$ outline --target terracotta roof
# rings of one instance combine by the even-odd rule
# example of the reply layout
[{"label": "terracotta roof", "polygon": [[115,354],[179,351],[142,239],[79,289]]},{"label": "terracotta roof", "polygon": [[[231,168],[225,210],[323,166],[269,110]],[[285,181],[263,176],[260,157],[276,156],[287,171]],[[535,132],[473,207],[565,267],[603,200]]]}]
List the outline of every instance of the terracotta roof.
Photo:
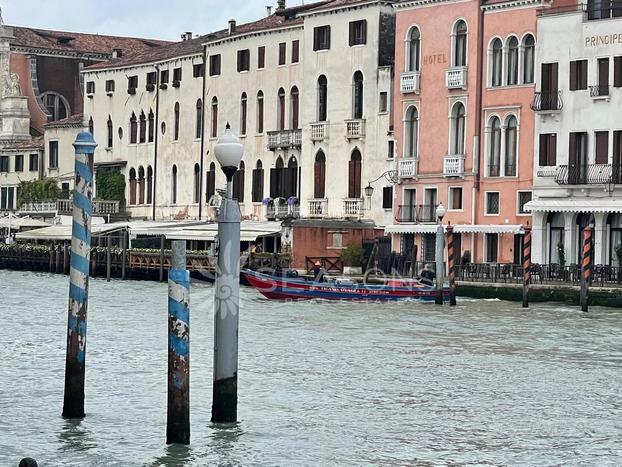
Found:
[{"label": "terracotta roof", "polygon": [[12,26],[14,38],[11,42],[11,46],[47,50],[60,54],[75,55],[101,55],[110,56],[114,49],[120,49],[125,56],[160,47],[172,43],[167,41],[93,34],[45,30],[16,26]]},{"label": "terracotta roof", "polygon": [[44,124],[44,128],[70,127],[81,127],[84,125],[83,118],[83,113],[79,113],[66,118]]},{"label": "terracotta roof", "polygon": [[[262,31],[295,25],[303,23],[303,18],[298,17],[299,13],[328,5],[331,0],[324,0],[309,4],[296,6],[277,11],[271,15],[253,22],[237,25],[234,33],[230,35],[227,28],[189,40],[183,41],[137,53],[133,55],[111,60],[107,62],[95,64],[87,68],[87,70],[113,68],[163,61],[187,55],[202,54],[203,44],[224,39]],[[369,0],[345,0],[351,2],[360,2]]]},{"label": "terracotta roof", "polygon": [[4,144],[0,143],[0,150],[16,150],[39,149],[43,150],[44,146],[43,136],[35,137],[29,140],[19,141],[11,141]]}]

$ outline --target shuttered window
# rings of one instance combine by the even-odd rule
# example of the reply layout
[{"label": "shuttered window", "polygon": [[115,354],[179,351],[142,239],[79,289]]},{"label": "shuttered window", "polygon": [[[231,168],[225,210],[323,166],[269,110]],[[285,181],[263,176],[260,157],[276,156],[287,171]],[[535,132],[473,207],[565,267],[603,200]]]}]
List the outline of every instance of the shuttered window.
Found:
[{"label": "shuttered window", "polygon": [[355,150],[352,154],[351,159],[349,162],[348,192],[348,197],[354,199],[361,198],[361,155],[359,151]]},{"label": "shuttered window", "polygon": [[209,76],[216,76],[221,74],[221,56],[219,53],[218,55],[214,55],[210,56],[209,61]]},{"label": "shuttered window", "polygon": [[575,61],[570,61],[570,91],[579,90],[583,90],[587,89],[587,84],[588,64],[587,60],[579,60]]},{"label": "shuttered window", "polygon": [[540,134],[539,141],[540,146],[539,149],[539,166],[556,166],[556,134]]},{"label": "shuttered window", "polygon": [[393,206],[393,187],[389,186],[383,188],[383,200],[382,205],[383,209],[391,209]]},{"label": "shuttered window", "polygon": [[210,198],[215,195],[215,166],[213,163],[210,166],[210,170],[206,174],[206,202],[209,202]]},{"label": "shuttered window", "polygon": [[330,49],[330,26],[326,25],[327,26],[323,26],[314,28],[314,35],[313,50],[315,51],[322,50],[326,50]]},{"label": "shuttered window", "polygon": [[622,87],[622,56],[616,56],[618,57],[614,57],[614,87]]},{"label": "shuttered window", "polygon": [[350,46],[366,44],[366,27],[367,23],[366,20],[361,20],[359,21],[354,21],[349,23],[349,44]]},{"label": "shuttered window", "polygon": [[325,198],[325,180],[326,164],[325,157],[324,153],[320,151],[316,156],[315,160],[314,169],[314,199],[321,199]]},{"label": "shuttered window", "polygon": [[294,40],[292,43],[292,57],[291,59],[292,63],[298,63],[299,61],[299,40]]},{"label": "shuttered window", "polygon": [[259,167],[253,170],[252,179],[252,202],[260,202],[263,200],[264,184],[264,170]]},{"label": "shuttered window", "polygon": [[243,50],[239,50],[237,53],[237,71],[239,72],[248,71],[250,68],[250,56],[248,48]]},{"label": "shuttered window", "polygon": [[244,202],[244,195],[245,187],[244,183],[245,179],[245,167],[243,161],[242,161],[239,168],[236,172],[233,179],[233,198],[237,200],[240,204]]},{"label": "shuttered window", "polygon": [[608,164],[608,149],[609,131],[595,131],[596,146],[596,150],[595,159],[596,164]]},{"label": "shuttered window", "polygon": [[263,69],[265,66],[265,46],[262,46],[258,47],[258,66],[257,64],[258,69]]},{"label": "shuttered window", "polygon": [[279,44],[279,48],[278,65],[285,65],[286,63],[286,42],[285,44],[284,42]]}]

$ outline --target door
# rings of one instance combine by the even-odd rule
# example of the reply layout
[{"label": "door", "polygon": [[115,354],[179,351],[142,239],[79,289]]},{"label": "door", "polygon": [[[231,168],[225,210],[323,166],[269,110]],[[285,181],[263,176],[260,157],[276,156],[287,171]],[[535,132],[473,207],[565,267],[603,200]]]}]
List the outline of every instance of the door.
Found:
[{"label": "door", "polygon": [[513,263],[517,265],[522,265],[524,258],[523,252],[524,252],[524,234],[514,234],[514,255]]},{"label": "door", "polygon": [[556,110],[558,107],[558,63],[549,63],[547,64],[542,64],[541,73],[541,110]]},{"label": "door", "polygon": [[421,221],[426,222],[436,222],[437,191],[437,188],[432,188],[430,189],[426,188],[425,190],[424,203]]},{"label": "door", "polygon": [[417,221],[416,208],[416,189],[405,189],[404,192],[404,204],[402,207],[402,217],[404,222],[413,222]]},{"label": "door", "polygon": [[568,181],[570,185],[585,184],[587,181],[588,162],[587,159],[587,133],[570,133],[569,140],[569,154],[568,177]]},{"label": "door", "polygon": [[612,167],[612,182],[618,184],[622,183],[622,131],[614,131],[613,140]]}]

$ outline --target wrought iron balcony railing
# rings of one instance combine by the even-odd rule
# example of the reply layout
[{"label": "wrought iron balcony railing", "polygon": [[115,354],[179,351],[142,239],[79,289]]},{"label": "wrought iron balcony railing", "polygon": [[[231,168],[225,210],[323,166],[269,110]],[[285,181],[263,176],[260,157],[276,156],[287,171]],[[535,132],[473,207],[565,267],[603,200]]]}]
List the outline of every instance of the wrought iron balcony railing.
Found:
[{"label": "wrought iron balcony railing", "polygon": [[555,178],[555,182],[560,185],[594,185],[612,183],[616,184],[621,182],[622,178],[621,166],[618,164],[587,164],[585,165],[561,165],[557,167]]},{"label": "wrought iron balcony railing", "polygon": [[609,85],[595,85],[589,87],[590,95],[593,98],[605,97],[609,97],[610,93],[609,89]]},{"label": "wrought iron balcony railing", "polygon": [[436,222],[436,205],[400,205],[396,214],[396,221],[402,223],[432,223]]},{"label": "wrought iron balcony railing", "polygon": [[539,92],[535,92],[534,99],[531,105],[531,109],[537,112],[547,112],[555,111],[553,112],[561,111],[563,107],[562,95],[561,91],[543,91]]}]

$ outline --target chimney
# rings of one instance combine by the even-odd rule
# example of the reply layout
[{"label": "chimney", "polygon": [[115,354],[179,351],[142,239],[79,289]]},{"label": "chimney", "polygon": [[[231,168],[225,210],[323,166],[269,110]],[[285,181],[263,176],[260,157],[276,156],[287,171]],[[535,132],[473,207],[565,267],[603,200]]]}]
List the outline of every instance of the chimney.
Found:
[{"label": "chimney", "polygon": [[283,10],[286,8],[286,0],[278,0],[277,3],[277,9],[278,11]]},{"label": "chimney", "polygon": [[267,16],[271,16],[272,14],[272,6],[266,6]]},{"label": "chimney", "polygon": [[236,21],[235,19],[231,19],[230,21],[229,19],[229,27],[228,31],[229,35],[235,33],[236,29]]},{"label": "chimney", "polygon": [[121,58],[123,54],[122,53],[122,49],[118,48],[114,48],[112,52],[112,58]]},{"label": "chimney", "polygon": [[191,31],[187,31],[186,34],[186,40],[191,40],[193,37],[193,33]]}]

